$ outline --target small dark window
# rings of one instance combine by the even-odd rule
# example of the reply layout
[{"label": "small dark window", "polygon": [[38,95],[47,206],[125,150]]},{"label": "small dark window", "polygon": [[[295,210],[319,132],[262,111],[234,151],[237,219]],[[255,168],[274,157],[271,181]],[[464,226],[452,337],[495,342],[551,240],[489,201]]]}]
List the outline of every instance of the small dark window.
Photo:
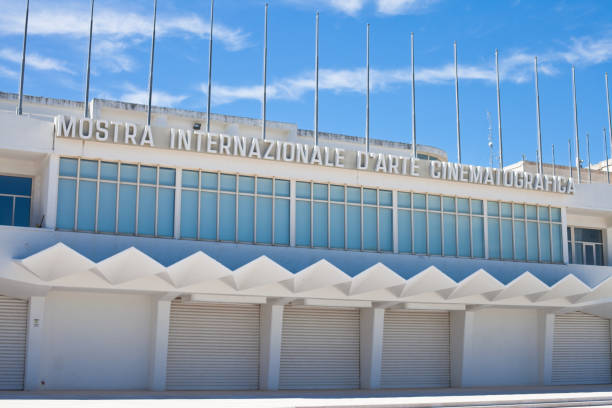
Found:
[{"label": "small dark window", "polygon": [[0,225],[29,226],[30,222],[31,193],[32,187],[32,178],[8,176],[0,176]]}]

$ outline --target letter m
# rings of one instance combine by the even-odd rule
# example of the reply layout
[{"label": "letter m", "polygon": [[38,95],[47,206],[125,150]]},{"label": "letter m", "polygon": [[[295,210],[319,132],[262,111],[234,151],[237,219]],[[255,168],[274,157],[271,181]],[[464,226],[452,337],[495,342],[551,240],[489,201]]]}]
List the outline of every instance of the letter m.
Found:
[{"label": "letter m", "polygon": [[70,137],[75,138],[75,130],[76,126],[74,117],[70,117],[69,121],[70,122],[66,123],[66,117],[63,115],[59,115],[55,117],[55,133],[56,137]]}]

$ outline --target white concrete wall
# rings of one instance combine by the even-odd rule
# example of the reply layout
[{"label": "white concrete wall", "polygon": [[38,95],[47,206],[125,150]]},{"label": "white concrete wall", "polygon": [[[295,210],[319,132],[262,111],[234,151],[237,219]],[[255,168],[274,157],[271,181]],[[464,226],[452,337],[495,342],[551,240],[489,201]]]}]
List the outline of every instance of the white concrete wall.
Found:
[{"label": "white concrete wall", "polygon": [[540,381],[539,368],[538,314],[536,310],[510,309],[481,309],[474,312],[470,342],[470,346],[464,355],[462,386],[489,386],[538,385]]},{"label": "white concrete wall", "polygon": [[153,302],[150,296],[136,295],[59,291],[53,291],[48,294],[45,305],[44,338],[41,356],[41,381],[45,382],[43,389],[145,389],[149,386],[149,366],[152,332]]}]

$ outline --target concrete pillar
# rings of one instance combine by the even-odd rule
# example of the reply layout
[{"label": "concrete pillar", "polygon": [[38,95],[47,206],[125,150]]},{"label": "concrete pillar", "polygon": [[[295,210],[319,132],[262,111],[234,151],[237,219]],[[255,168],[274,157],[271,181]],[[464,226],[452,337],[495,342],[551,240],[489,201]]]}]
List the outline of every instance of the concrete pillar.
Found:
[{"label": "concrete pillar", "polygon": [[381,374],[383,341],[384,319],[385,309],[381,308],[362,308],[360,314],[360,380],[362,389],[377,389],[381,387]]},{"label": "concrete pillar", "polygon": [[51,154],[48,159],[48,165],[46,170],[47,174],[47,182],[45,188],[47,189],[42,193],[47,195],[43,201],[45,204],[43,209],[44,221],[42,227],[54,229],[56,225],[57,207],[59,175],[59,166],[60,158],[55,154]]},{"label": "concrete pillar", "polygon": [[149,386],[149,390],[160,391],[166,390],[166,374],[167,360],[169,325],[171,300],[154,300],[153,333],[153,338],[150,363]]},{"label": "concrete pillar", "polygon": [[555,319],[555,314],[547,312],[540,312],[538,316],[538,326],[539,334],[538,338],[539,346],[539,367],[540,384],[545,385],[552,385],[552,368],[553,346],[554,325]]},{"label": "concrete pillar", "polygon": [[174,223],[174,239],[180,239],[181,217],[181,210],[182,188],[182,168],[176,168],[176,175],[175,182],[176,186],[175,191],[175,200]]},{"label": "concrete pillar", "polygon": [[474,311],[450,311],[450,348],[451,370],[451,387],[464,387],[469,380],[470,372],[472,363],[478,364],[479,362],[475,361],[472,352],[473,329],[474,323]]},{"label": "concrete pillar", "polygon": [[261,390],[269,390],[273,391],[279,389],[280,369],[281,345],[282,341],[283,305],[269,304],[265,304],[261,306],[260,327],[260,368],[259,385]]},{"label": "concrete pillar", "polygon": [[24,388],[27,391],[38,390],[42,388],[41,381],[41,366],[43,335],[43,329],[45,305],[46,298],[42,296],[33,296],[29,298],[28,313],[26,349]]},{"label": "concrete pillar", "polygon": [[562,243],[563,261],[564,265],[569,263],[568,241],[567,226],[568,228],[567,217],[567,211],[565,207],[561,207],[561,216],[562,226],[561,224],[562,232]]}]

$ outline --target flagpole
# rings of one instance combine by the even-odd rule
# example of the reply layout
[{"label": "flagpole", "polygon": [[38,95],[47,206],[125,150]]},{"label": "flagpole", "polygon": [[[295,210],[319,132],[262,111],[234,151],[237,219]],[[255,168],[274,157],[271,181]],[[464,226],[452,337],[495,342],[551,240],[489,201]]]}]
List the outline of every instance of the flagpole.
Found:
[{"label": "flagpole", "polygon": [[538,140],[537,139],[538,148],[538,173],[543,174],[542,142],[541,129],[540,112],[539,93],[538,70],[537,55],[534,58],[534,69],[535,81],[536,103],[537,130],[537,134]]},{"label": "flagpole", "polygon": [[365,131],[366,145],[366,152],[369,152],[370,148],[369,134],[370,128],[370,24],[367,24],[366,27],[366,127]]},{"label": "flagpole", "polygon": [[607,104],[608,124],[608,130],[610,142],[610,146],[612,150],[612,121],[610,105],[609,91],[608,84],[608,74],[606,71],[605,76],[606,100]]},{"label": "flagpole", "polygon": [[89,101],[90,79],[91,50],[92,48],[93,27],[94,5],[95,0],[91,0],[90,26],[89,29],[89,38],[88,53],[86,73],[86,84],[84,106],[84,117],[87,118],[89,117],[89,112],[88,107]]},{"label": "flagpole", "polygon": [[214,0],[211,0],[210,17],[210,30],[209,47],[208,70],[208,76],[207,99],[207,114],[206,129],[207,133],[210,132],[210,122],[211,112],[210,114],[211,106],[211,88],[212,66],[212,58],[213,36],[213,22]]},{"label": "flagpole", "polygon": [[454,52],[455,74],[455,79],[456,113],[457,137],[457,155],[458,163],[462,163],[461,152],[460,124],[459,102],[458,79],[458,67],[457,48],[457,44],[455,40],[454,45]]},{"label": "flagpole", "polygon": [[588,173],[589,183],[593,182],[592,181],[591,168],[590,147],[589,133],[586,133],[587,153]]},{"label": "flagpole", "polygon": [[151,122],[151,113],[152,95],[153,79],[154,59],[155,43],[156,23],[157,1],[158,0],[154,0],[153,30],[152,37],[152,41],[150,59],[149,81],[148,88],[148,98],[147,121],[147,125],[150,126]]},{"label": "flagpole", "polygon": [[569,177],[572,178],[573,178],[573,170],[572,159],[572,155],[571,138],[569,138],[568,141],[568,147],[569,163],[568,168],[569,166]]},{"label": "flagpole", "polygon": [[556,171],[555,154],[555,148],[553,143],[552,145],[552,176],[555,177],[556,175]]},{"label": "flagpole", "polygon": [[412,31],[410,35],[411,47],[411,66],[412,86],[411,90],[412,102],[412,155],[413,159],[417,159],[416,130],[416,121],[415,98],[415,72],[414,49],[414,34]]},{"label": "flagpole", "polygon": [[609,160],[608,151],[606,130],[607,129],[603,128],[603,137],[604,149],[606,161],[606,167],[607,183],[610,184],[609,162]]},{"label": "flagpole", "polygon": [[19,91],[17,113],[18,115],[22,115],[23,97],[23,86],[24,80],[25,60],[26,55],[27,33],[28,26],[29,8],[29,0],[26,0],[26,7],[25,22],[22,53],[21,68],[19,87]]},{"label": "flagpole", "polygon": [[264,45],[263,68],[263,89],[262,112],[262,139],[265,140],[266,138],[266,109],[267,97],[266,93],[267,89],[267,51],[268,29],[268,3],[266,3],[265,6],[264,32]]},{"label": "flagpole", "polygon": [[498,57],[498,51],[496,48],[495,53],[496,79],[497,89],[497,102],[498,124],[499,148],[499,168],[502,169],[503,167],[503,153],[502,136],[501,113],[500,90],[499,70]]},{"label": "flagpole", "polygon": [[577,106],[576,96],[575,73],[575,69],[572,65],[572,89],[573,97],[574,117],[575,139],[576,148],[575,157],[577,172],[577,182],[581,184],[580,156],[579,143],[578,123]]},{"label": "flagpole", "polygon": [[319,105],[318,101],[319,83],[319,13],[317,10],[315,20],[315,91],[314,98],[315,96],[314,107],[314,144],[318,146],[318,117]]}]

